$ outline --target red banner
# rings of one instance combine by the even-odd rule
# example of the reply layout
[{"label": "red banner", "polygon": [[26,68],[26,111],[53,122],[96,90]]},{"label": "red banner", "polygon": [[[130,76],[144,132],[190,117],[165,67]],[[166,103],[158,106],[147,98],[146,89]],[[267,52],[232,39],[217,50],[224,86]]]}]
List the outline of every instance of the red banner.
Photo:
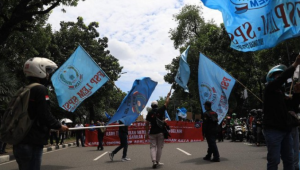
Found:
[{"label": "red banner", "polygon": [[[170,127],[169,134],[170,132],[171,137],[168,138],[170,139],[165,139],[165,143],[173,143],[194,142],[203,141],[202,128],[201,124],[196,124],[193,122],[170,121],[167,122]],[[128,129],[128,144],[149,144],[149,140],[145,140],[145,122],[136,122],[129,126]],[[110,127],[106,129],[106,130],[103,142],[103,145],[106,146],[119,145],[120,143],[119,139],[118,134],[119,127]],[[86,136],[85,141],[85,145],[88,146],[97,146],[98,144],[97,134],[97,130],[90,130],[88,129],[84,131]]]}]

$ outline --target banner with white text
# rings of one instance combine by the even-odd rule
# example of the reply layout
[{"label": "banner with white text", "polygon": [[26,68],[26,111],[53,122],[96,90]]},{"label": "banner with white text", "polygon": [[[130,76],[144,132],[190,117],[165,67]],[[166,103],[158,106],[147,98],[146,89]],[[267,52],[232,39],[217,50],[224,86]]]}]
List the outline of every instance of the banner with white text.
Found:
[{"label": "banner with white text", "polygon": [[[171,137],[168,138],[170,139],[165,139],[165,143],[177,143],[196,142],[203,141],[202,128],[198,123],[196,127],[194,122],[171,121],[167,121],[167,122],[170,127],[169,134],[170,132]],[[145,122],[136,122],[129,126],[128,129],[128,143],[129,145],[136,144],[149,144],[149,140],[145,140]],[[108,146],[119,145],[120,143],[119,136],[118,138],[118,133],[119,127],[110,127],[106,129],[106,130],[104,138],[103,143],[104,146]],[[98,146],[97,131],[95,130],[86,130],[85,133],[86,137],[85,144],[87,146]]]}]

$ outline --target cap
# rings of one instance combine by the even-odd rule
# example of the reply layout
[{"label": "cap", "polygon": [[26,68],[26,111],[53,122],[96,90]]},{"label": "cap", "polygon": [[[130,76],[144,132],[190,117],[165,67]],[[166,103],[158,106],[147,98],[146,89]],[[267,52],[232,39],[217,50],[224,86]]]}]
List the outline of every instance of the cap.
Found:
[{"label": "cap", "polygon": [[203,105],[205,105],[209,107],[211,107],[211,102],[210,101],[206,101]]}]

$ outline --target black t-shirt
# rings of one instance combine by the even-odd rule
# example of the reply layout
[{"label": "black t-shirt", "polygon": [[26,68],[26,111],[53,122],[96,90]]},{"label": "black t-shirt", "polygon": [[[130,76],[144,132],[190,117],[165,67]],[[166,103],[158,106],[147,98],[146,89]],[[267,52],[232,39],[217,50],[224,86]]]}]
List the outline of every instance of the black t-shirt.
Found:
[{"label": "black t-shirt", "polygon": [[27,144],[44,145],[48,144],[49,133],[50,129],[58,129],[61,127],[61,123],[51,114],[50,109],[50,102],[48,93],[48,89],[44,86],[42,85],[39,85],[32,87],[30,91],[30,97],[28,107],[28,113],[31,119],[35,120],[29,132],[28,133],[21,142]]},{"label": "black t-shirt", "polygon": [[147,117],[146,115],[146,120],[150,122],[151,126],[150,130],[150,134],[154,134],[163,133],[163,130],[160,128],[158,126],[156,122],[156,117],[157,117],[161,120],[165,120],[165,113],[166,107],[164,104],[163,106],[157,109],[158,108],[155,108],[148,112]]}]

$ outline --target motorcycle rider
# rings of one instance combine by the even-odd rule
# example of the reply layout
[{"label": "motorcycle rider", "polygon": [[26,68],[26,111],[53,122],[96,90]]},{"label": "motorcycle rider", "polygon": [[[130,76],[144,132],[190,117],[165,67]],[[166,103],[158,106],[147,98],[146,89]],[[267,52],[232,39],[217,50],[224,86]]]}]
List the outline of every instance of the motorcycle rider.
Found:
[{"label": "motorcycle rider", "polygon": [[241,125],[241,123],[240,119],[236,117],[236,113],[233,113],[232,115],[232,119],[230,120],[231,132],[232,136],[232,140],[233,142],[236,136],[235,135],[234,129],[234,126],[239,125]]}]

